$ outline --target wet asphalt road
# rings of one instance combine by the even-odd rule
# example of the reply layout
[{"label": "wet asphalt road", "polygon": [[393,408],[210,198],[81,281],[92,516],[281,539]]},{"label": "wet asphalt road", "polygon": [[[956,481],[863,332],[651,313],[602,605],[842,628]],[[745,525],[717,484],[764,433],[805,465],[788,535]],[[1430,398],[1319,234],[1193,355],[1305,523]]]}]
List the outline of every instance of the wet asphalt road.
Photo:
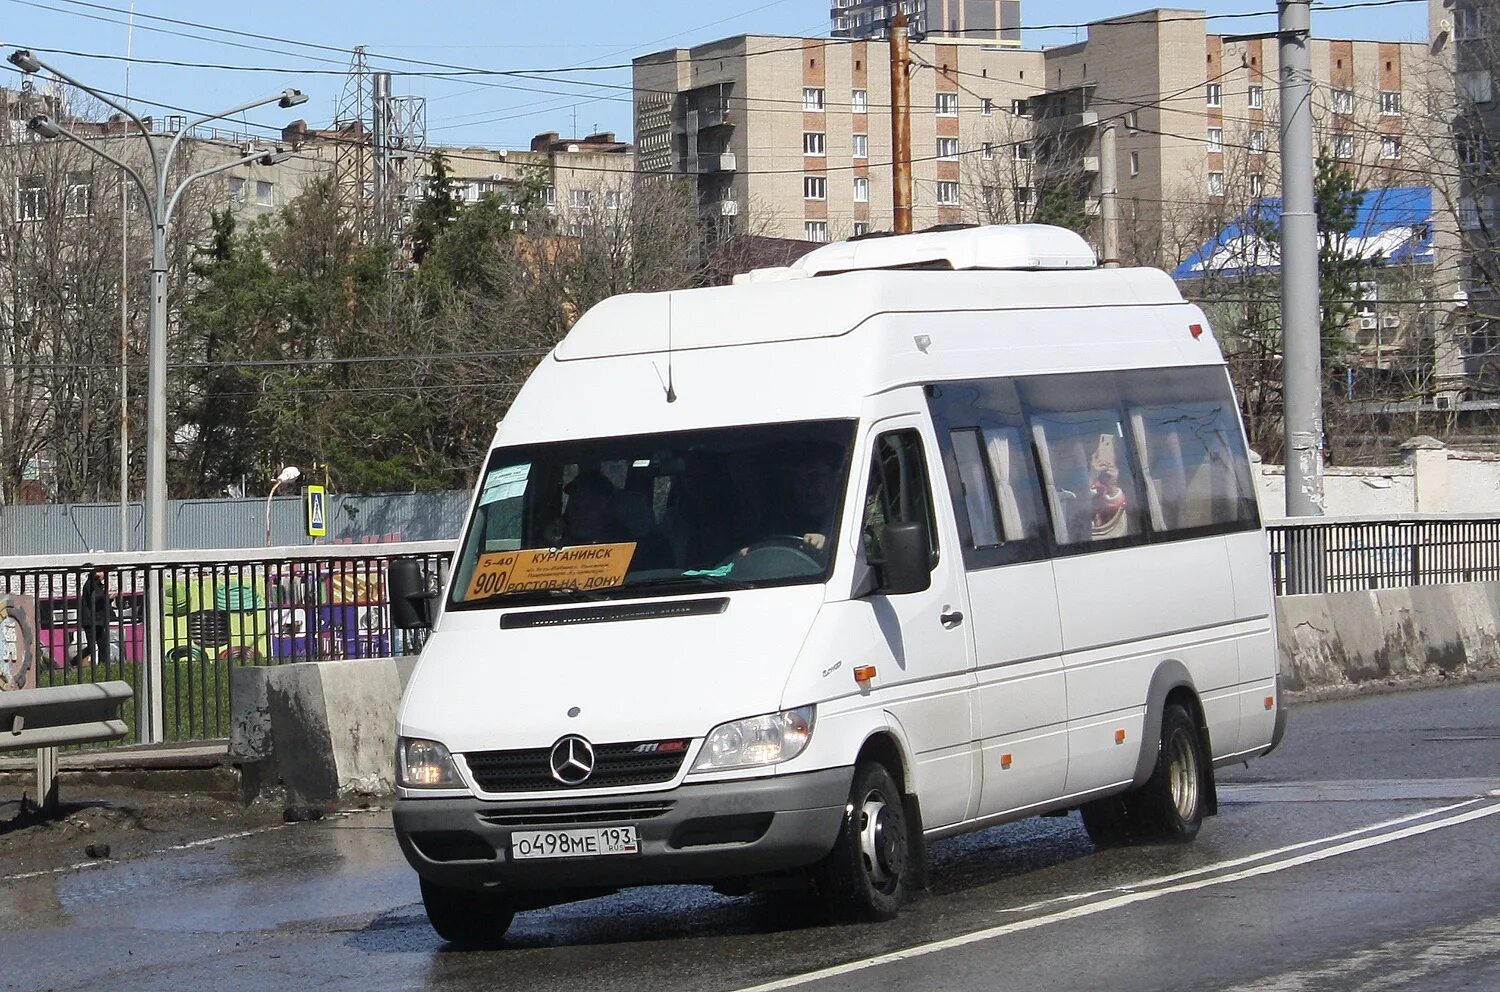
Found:
[{"label": "wet asphalt road", "polygon": [[506,950],[471,954],[447,950],[426,925],[414,877],[398,854],[385,812],[289,826],[116,864],[27,878],[0,876],[0,989],[207,990],[587,989],[591,992],[779,988],[889,990],[1259,990],[1263,992],[1500,989],[1500,684],[1488,683],[1296,707],[1283,749],[1246,769],[1221,770],[1221,812],[1189,847],[1094,851],[1076,817],[1021,822],[933,845],[932,889],[893,924],[826,926],[794,895],[727,898],[694,887],[649,889],[518,916]]}]

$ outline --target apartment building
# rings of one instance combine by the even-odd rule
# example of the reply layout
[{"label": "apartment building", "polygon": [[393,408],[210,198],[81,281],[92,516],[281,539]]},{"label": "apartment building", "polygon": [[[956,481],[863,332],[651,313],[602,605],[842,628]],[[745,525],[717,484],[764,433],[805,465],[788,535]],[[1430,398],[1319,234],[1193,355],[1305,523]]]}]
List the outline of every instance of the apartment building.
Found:
[{"label": "apartment building", "polygon": [[[1277,190],[1278,54],[1274,41],[1233,41],[1209,31],[1202,11],[1161,9],[1093,23],[1084,41],[1041,51],[932,42],[912,45],[912,140],[915,226],[968,221],[1030,220],[1045,200],[1074,195],[1085,216],[1097,216],[1100,185],[1099,131],[1107,124],[1117,127],[1116,163],[1127,260],[1172,266],[1196,249],[1204,212],[1217,215]],[[752,215],[768,234],[819,240],[890,227],[891,215],[888,48],[880,42],[740,36],[642,57],[634,62],[636,129],[642,171],[684,175],[696,181],[705,215]],[[1379,41],[1317,40],[1313,44],[1316,119],[1329,150],[1360,169],[1373,186],[1414,181],[1407,151],[1426,46]]]},{"label": "apartment building", "polygon": [[889,23],[898,11],[906,13],[909,20],[909,30],[915,39],[934,35],[933,40],[955,41],[975,44],[1019,46],[1021,42],[1021,0],[831,0],[831,37],[850,39],[882,39],[887,37]]},{"label": "apartment building", "polygon": [[[823,242],[892,226],[890,83],[888,46],[881,42],[766,36],[739,36],[687,49],[675,49],[636,59],[634,70],[637,145],[641,171],[692,178],[706,217],[740,218],[754,234]],[[1044,58],[1041,52],[942,43],[911,46],[915,68],[911,76],[914,224],[918,227],[960,222],[979,211],[977,181],[965,188],[965,159],[1009,157],[1030,132],[1023,116],[1025,101],[1043,86]]]},{"label": "apartment building", "polygon": [[562,138],[557,131],[535,135],[527,149],[507,150],[478,147],[442,149],[457,184],[456,194],[461,201],[474,202],[488,194],[513,190],[524,182],[541,182],[543,201],[561,213],[587,214],[597,209],[619,209],[633,179],[636,166],[635,148],[606,131],[579,138]]},{"label": "apartment building", "polygon": [[1478,396],[1490,396],[1500,380],[1500,178],[1500,114],[1494,74],[1500,52],[1500,4],[1492,0],[1429,0],[1430,50],[1434,66],[1432,108],[1452,137],[1435,148],[1431,172],[1437,187],[1435,200],[1441,205],[1435,236],[1442,316],[1458,345],[1443,366],[1453,396],[1472,386]]}]

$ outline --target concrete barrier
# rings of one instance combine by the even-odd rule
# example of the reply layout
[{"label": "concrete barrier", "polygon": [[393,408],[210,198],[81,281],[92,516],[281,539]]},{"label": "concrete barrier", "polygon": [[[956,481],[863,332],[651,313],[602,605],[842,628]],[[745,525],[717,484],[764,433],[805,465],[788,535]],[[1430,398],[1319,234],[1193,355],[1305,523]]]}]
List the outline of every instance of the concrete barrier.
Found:
[{"label": "concrete barrier", "polygon": [[393,791],[396,714],[403,685],[416,660],[388,658],[290,664],[271,667],[248,667],[232,671],[230,687],[232,733],[229,752],[241,765],[246,799],[277,798],[295,804],[328,805],[356,796],[386,795]]},{"label": "concrete barrier", "polygon": [[1285,689],[1292,691],[1320,690],[1435,675],[1468,675],[1500,671],[1500,583],[1463,583],[1278,598],[1276,608]]}]

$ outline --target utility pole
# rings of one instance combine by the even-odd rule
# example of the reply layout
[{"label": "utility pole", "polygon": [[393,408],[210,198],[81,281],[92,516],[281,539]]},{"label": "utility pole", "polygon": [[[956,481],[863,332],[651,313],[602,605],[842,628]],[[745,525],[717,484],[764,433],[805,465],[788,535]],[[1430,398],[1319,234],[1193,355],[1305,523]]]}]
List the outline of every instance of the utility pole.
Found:
[{"label": "utility pole", "polygon": [[1117,136],[1116,122],[1111,120],[1103,123],[1100,138],[1101,223],[1102,229],[1102,264],[1104,268],[1118,268],[1120,264],[1117,162],[1116,156]]},{"label": "utility pole", "polygon": [[1319,264],[1314,192],[1314,134],[1311,110],[1310,0],[1278,0],[1280,61],[1281,147],[1283,193],[1281,239],[1283,395],[1285,440],[1286,512],[1290,518],[1323,515],[1322,450],[1323,429],[1321,393],[1322,365],[1319,308]]},{"label": "utility pole", "polygon": [[893,229],[898,234],[911,233],[913,227],[912,202],[909,53],[908,48],[908,21],[905,13],[899,10],[890,23],[889,38],[890,62],[893,215]]}]

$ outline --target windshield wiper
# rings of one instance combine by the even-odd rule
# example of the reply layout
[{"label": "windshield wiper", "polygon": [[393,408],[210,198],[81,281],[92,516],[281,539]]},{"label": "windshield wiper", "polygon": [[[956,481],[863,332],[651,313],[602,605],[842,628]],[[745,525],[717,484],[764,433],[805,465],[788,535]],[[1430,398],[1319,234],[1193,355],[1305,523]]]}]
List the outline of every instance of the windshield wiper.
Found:
[{"label": "windshield wiper", "polygon": [[724,576],[707,573],[701,573],[696,575],[666,576],[627,584],[621,588],[632,590],[648,589],[709,587],[736,590],[742,590],[756,588],[755,584]]}]

